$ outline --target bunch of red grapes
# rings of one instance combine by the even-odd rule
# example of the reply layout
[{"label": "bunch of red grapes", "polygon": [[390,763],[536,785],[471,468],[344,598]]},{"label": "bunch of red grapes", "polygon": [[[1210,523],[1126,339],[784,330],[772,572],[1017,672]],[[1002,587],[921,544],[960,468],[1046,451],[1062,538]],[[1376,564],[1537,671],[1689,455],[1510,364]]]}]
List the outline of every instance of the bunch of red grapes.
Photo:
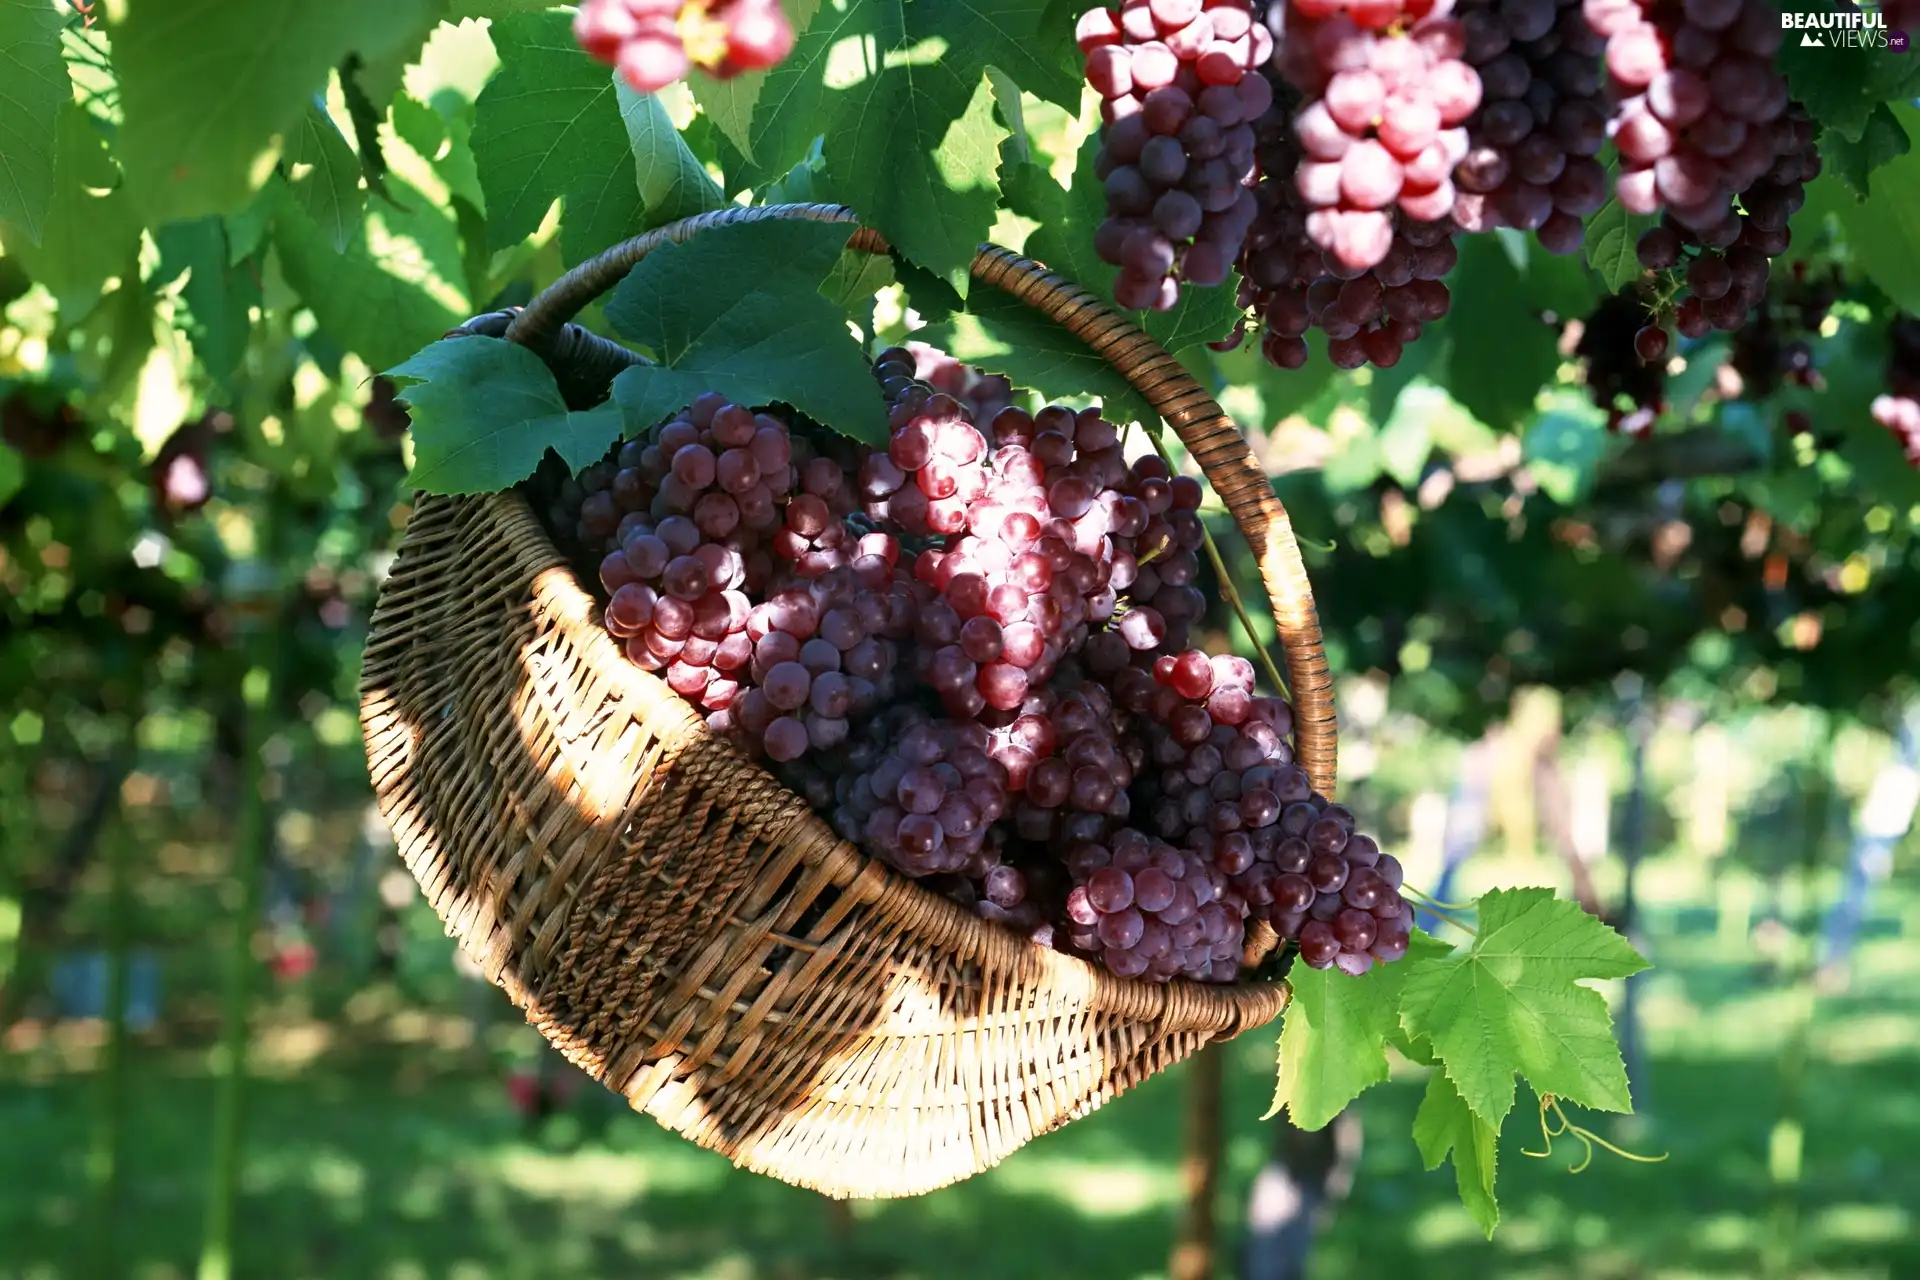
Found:
[{"label": "bunch of red grapes", "polygon": [[951,376],[940,353],[890,349],[873,370],[891,407],[886,448],[858,448],[780,413],[707,395],[574,477],[545,476],[544,511],[557,534],[597,564],[606,626],[635,665],[658,675],[871,856],[1032,940],[1099,962],[1121,977],[1231,982],[1240,975],[1248,921],[1268,921],[1311,964],[1356,973],[1405,953],[1411,922],[1396,863],[1356,829],[1352,813],[1317,796],[1291,755],[1292,711],[1283,699],[1256,694],[1252,664],[1189,648],[1189,630],[1202,617],[1200,486],[1150,454],[1128,462],[1118,429],[1095,409],[1002,407],[983,423],[963,400],[920,380],[921,369]]},{"label": "bunch of red grapes", "polygon": [[1276,107],[1259,125],[1260,158],[1265,174],[1256,190],[1258,214],[1238,264],[1242,275],[1239,299],[1263,327],[1262,355],[1278,368],[1299,368],[1308,358],[1306,331],[1316,327],[1327,334],[1329,358],[1340,368],[1356,368],[1369,362],[1385,368],[1397,363],[1406,344],[1418,339],[1426,324],[1442,318],[1452,305],[1449,290],[1440,280],[1457,262],[1453,221],[1417,222],[1396,213],[1387,252],[1367,268],[1355,268],[1316,243],[1307,224],[1316,215],[1290,176],[1305,153],[1291,119],[1301,96],[1284,82],[1276,90]]},{"label": "bunch of red grapes", "polygon": [[747,71],[770,69],[789,54],[796,36],[777,0],[583,0],[573,23],[577,42],[590,55],[617,68],[625,80],[639,93],[653,93],[682,78],[696,65],[716,79],[728,79]]},{"label": "bunch of red grapes", "polygon": [[1768,399],[1784,384],[1815,389],[1823,385],[1814,364],[1812,340],[1819,333],[1842,288],[1838,267],[1816,275],[1805,260],[1797,261],[1785,280],[1776,279],[1746,324],[1733,333],[1729,363],[1739,378],[1739,393],[1751,399]]},{"label": "bunch of red grapes", "polygon": [[[1182,280],[1211,283],[1224,277],[1216,249],[1235,248],[1243,319],[1214,348],[1229,351],[1255,331],[1268,362],[1290,370],[1307,362],[1309,330],[1321,329],[1336,367],[1390,366],[1452,302],[1443,278],[1456,262],[1455,235],[1507,227],[1533,232],[1551,253],[1574,253],[1610,191],[1598,153],[1610,138],[1622,157],[1614,189],[1629,212],[1664,215],[1637,245],[1643,268],[1672,276],[1655,284],[1660,303],[1634,330],[1633,353],[1643,365],[1665,360],[1671,328],[1688,338],[1739,328],[1764,298],[1772,260],[1788,248],[1788,222],[1821,166],[1811,121],[1771,62],[1781,38],[1777,7],[1762,0],[1255,0],[1216,5],[1189,0],[1131,0],[1120,10],[1084,14],[1078,29],[1088,80],[1105,100],[1100,173],[1110,213],[1096,235],[1096,250],[1123,270],[1115,295],[1125,306],[1174,306]],[[1272,44],[1271,63],[1240,58]],[[1216,34],[1240,43],[1216,48]]]},{"label": "bunch of red grapes", "polygon": [[1892,433],[1910,464],[1920,468],[1920,319],[1902,313],[1891,322],[1888,332],[1889,348],[1885,371],[1888,391],[1874,399],[1871,409],[1875,421]]},{"label": "bunch of red grapes", "polygon": [[1585,380],[1593,403],[1608,413],[1608,430],[1638,438],[1650,434],[1657,418],[1665,409],[1667,334],[1656,324],[1650,323],[1655,308],[1650,293],[1637,283],[1603,300],[1582,323],[1573,354],[1583,362]]},{"label": "bunch of red grapes", "polygon": [[1637,215],[1664,211],[1661,225],[1644,233],[1636,249],[1644,269],[1683,272],[1686,293],[1672,317],[1681,336],[1698,339],[1711,330],[1735,331],[1764,299],[1771,261],[1791,242],[1787,223],[1804,201],[1804,185],[1821,171],[1811,118],[1789,96],[1785,78],[1772,64],[1782,36],[1778,8],[1765,0],[1691,0],[1683,5],[1658,5],[1640,0],[1586,0],[1586,18],[1607,40],[1605,59],[1614,110],[1610,128],[1622,162],[1615,189],[1623,207]]},{"label": "bunch of red grapes", "polygon": [[1125,0],[1120,9],[1090,9],[1078,19],[1076,34],[1089,84],[1101,95],[1103,127],[1096,172],[1104,184],[1108,216],[1096,232],[1095,245],[1102,259],[1121,268],[1113,289],[1116,302],[1129,309],[1167,310],[1178,302],[1181,281],[1208,287],[1226,280],[1256,209],[1246,188],[1255,176],[1253,122],[1266,112],[1271,101],[1266,80],[1254,72],[1273,55],[1273,36],[1254,16],[1250,0]]},{"label": "bunch of red grapes", "polygon": [[1482,101],[1481,77],[1463,60],[1467,38],[1463,26],[1432,0],[1289,0],[1284,7],[1285,34],[1274,67],[1303,98],[1292,124],[1304,154],[1290,176],[1307,210],[1306,233],[1338,269],[1360,273],[1382,262],[1394,243],[1394,214],[1416,223],[1437,223],[1452,216],[1455,201],[1454,168],[1468,152],[1466,122]]},{"label": "bunch of red grapes", "polygon": [[1534,232],[1545,249],[1562,255],[1578,251],[1584,239],[1583,219],[1601,209],[1607,198],[1607,173],[1595,157],[1608,136],[1608,113],[1600,58],[1607,40],[1587,22],[1580,0],[1463,0],[1454,11],[1465,34],[1464,58],[1480,73],[1482,104],[1467,123],[1471,146],[1454,172],[1460,192],[1453,215],[1463,230],[1476,231],[1505,226]]}]

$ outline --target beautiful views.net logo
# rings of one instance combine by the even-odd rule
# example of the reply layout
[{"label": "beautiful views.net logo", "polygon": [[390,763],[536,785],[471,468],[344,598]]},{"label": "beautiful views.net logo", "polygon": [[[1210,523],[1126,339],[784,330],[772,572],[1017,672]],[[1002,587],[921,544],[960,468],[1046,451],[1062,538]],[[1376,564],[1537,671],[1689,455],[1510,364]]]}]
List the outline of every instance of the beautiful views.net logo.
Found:
[{"label": "beautiful views.net logo", "polygon": [[1811,12],[1786,12],[1782,14],[1782,29],[1800,32],[1799,46],[1804,47],[1824,47],[1907,52],[1909,45],[1908,33],[1902,30],[1888,30],[1884,13],[1868,6],[1850,10]]}]

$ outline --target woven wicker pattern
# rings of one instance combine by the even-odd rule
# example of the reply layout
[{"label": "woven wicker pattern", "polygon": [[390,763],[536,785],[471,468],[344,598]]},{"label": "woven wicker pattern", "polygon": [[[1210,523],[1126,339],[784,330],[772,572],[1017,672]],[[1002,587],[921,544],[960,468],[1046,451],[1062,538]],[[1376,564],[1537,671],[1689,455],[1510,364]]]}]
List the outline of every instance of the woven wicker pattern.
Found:
[{"label": "woven wicker pattern", "polygon": [[[571,1060],[668,1126],[748,1168],[837,1196],[912,1196],[966,1177],[1209,1043],[1276,1017],[1286,989],[1256,982],[1233,988],[1134,982],[1028,943],[871,863],[761,770],[714,736],[665,683],[629,664],[599,624],[596,607],[519,496],[420,499],[375,613],[364,664],[362,715],[374,788],[407,864],[460,944]],[[1061,318],[1127,373],[1220,478],[1258,473],[1220,409],[1138,330],[1032,264],[988,247],[974,274]],[[1326,677],[1305,582],[1268,563],[1293,546],[1281,512],[1254,542],[1282,621],[1297,704]],[[605,283],[566,306],[533,304],[513,322],[557,337],[567,316]],[[1265,506],[1245,483],[1229,501],[1244,528]],[[1331,785],[1331,708],[1318,718],[1328,742],[1313,775]],[[732,209],[694,223],[779,214]],[[683,238],[675,227],[645,237],[656,244]],[[1308,627],[1312,653],[1294,653]]]}]

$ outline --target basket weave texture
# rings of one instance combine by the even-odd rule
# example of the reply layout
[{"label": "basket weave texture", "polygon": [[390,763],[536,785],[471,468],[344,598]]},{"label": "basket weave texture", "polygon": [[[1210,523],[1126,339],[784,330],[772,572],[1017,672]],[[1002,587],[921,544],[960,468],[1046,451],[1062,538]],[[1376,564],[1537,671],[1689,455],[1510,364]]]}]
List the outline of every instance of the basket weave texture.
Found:
[{"label": "basket weave texture", "polygon": [[[758,766],[716,735],[663,681],[631,665],[600,624],[599,609],[520,495],[420,498],[375,611],[362,678],[362,716],[374,789],[406,863],[466,951],[569,1059],[667,1126],[751,1169],[843,1198],[916,1195],[965,1178],[1206,1045],[1277,1017],[1287,1001],[1284,986],[1251,982],[1231,987],[1125,980],[989,924],[868,859]],[[1131,379],[1179,433],[1251,540],[1273,603],[1296,705],[1297,757],[1323,794],[1332,791],[1333,719],[1311,596],[1285,515],[1233,424],[1178,365],[1129,322],[1032,262],[987,245],[972,266],[976,282],[1005,290],[1066,325]],[[627,271],[647,249],[721,222],[766,216],[852,221],[835,206],[776,206],[711,214],[652,233],[574,272],[526,310],[506,335],[549,350],[567,315]],[[854,246],[885,249],[869,231]]]}]

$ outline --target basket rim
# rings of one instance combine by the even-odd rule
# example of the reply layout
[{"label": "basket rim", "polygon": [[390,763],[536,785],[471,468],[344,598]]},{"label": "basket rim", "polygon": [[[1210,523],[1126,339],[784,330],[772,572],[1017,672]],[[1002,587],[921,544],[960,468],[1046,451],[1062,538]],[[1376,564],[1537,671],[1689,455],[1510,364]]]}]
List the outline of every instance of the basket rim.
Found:
[{"label": "basket rim", "polygon": [[934,923],[972,939],[979,946],[1010,945],[1055,974],[1071,972],[1088,993],[1088,1008],[1195,1029],[1218,1027],[1215,1038],[1229,1038],[1277,1018],[1291,999],[1291,986],[1284,980],[1250,980],[1244,976],[1229,985],[1180,978],[1159,982],[1122,977],[1082,957],[1042,945],[968,911],[843,839],[807,802],[729,740],[711,730],[696,710],[655,675],[631,664],[605,628],[601,601],[587,588],[519,487],[500,493],[429,499],[451,503],[483,503],[489,521],[525,522],[535,531],[548,562],[537,567],[530,563],[532,597],[548,596],[554,621],[587,664],[612,687],[636,686],[685,711],[687,733],[764,774],[792,811],[781,824],[784,842],[805,844],[804,864],[819,865],[837,857],[847,859],[853,871],[839,892],[853,892],[856,880],[865,880],[883,893],[907,898]]}]

